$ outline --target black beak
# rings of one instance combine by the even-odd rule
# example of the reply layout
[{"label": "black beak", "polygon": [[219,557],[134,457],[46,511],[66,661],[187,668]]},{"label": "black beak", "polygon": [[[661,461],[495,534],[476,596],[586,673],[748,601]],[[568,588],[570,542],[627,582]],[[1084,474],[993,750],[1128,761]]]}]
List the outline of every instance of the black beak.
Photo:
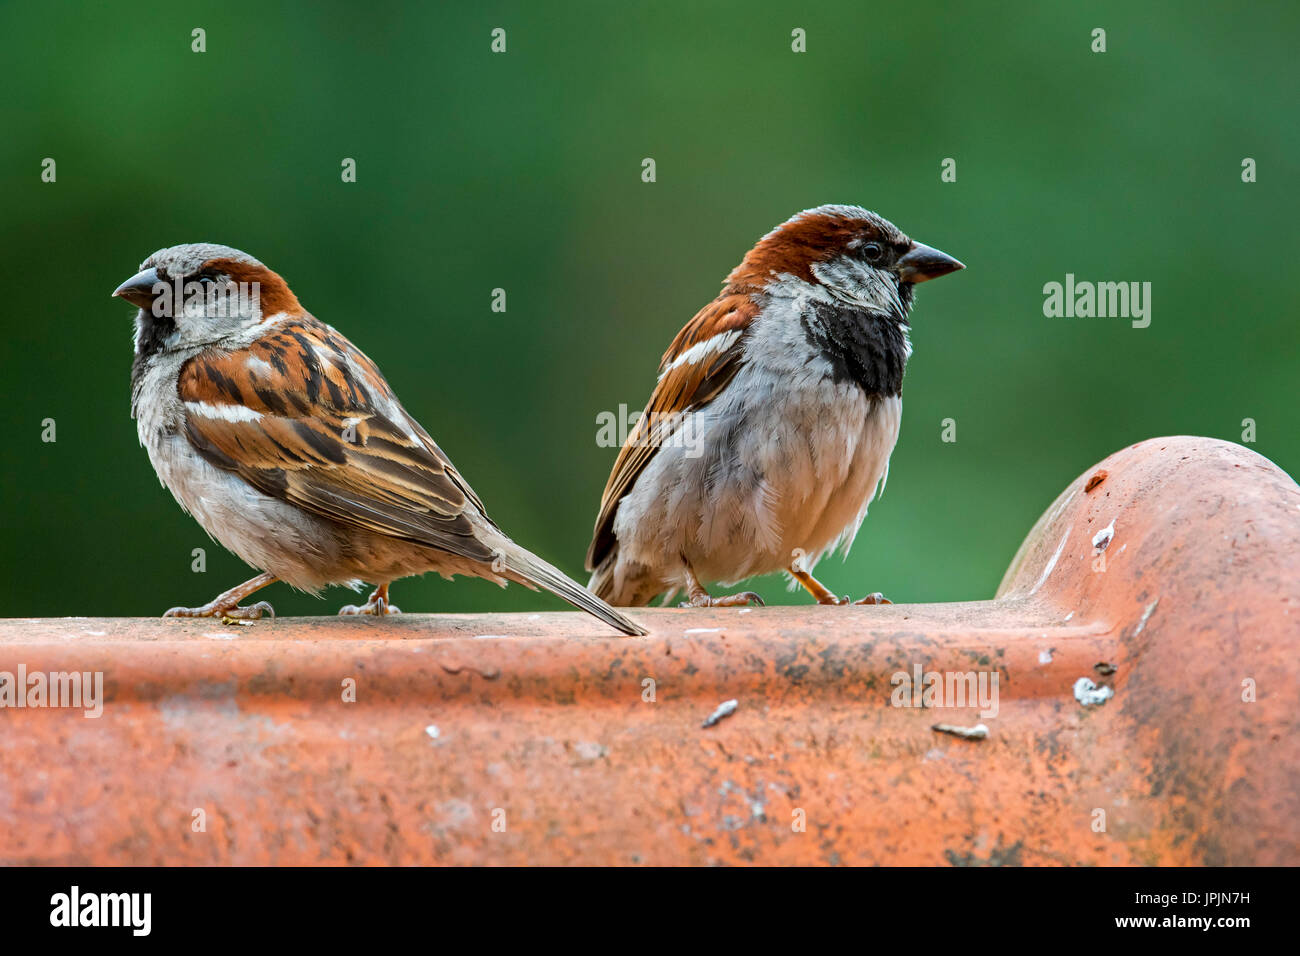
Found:
[{"label": "black beak", "polygon": [[964,268],[964,264],[941,251],[920,243],[913,242],[912,247],[898,262],[897,267],[901,279],[906,282],[917,283],[940,277]]},{"label": "black beak", "polygon": [[154,298],[154,285],[160,281],[156,269],[150,268],[140,272],[123,283],[112,293],[112,297],[119,297],[140,308],[149,308]]}]

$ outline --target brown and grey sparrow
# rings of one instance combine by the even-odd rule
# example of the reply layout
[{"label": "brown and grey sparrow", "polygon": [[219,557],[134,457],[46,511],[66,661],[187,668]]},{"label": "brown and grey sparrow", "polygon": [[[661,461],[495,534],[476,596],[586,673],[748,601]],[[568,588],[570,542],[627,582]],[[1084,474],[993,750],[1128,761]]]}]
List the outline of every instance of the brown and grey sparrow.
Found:
[{"label": "brown and grey sparrow", "polygon": [[628,635],[643,634],[644,630],[506,536],[487,515],[479,498],[426,431],[406,412],[373,362],[337,331],[306,312],[282,278],[249,255],[227,246],[202,243],[175,246],[153,253],[113,294],[137,306],[131,406],[140,438],[162,483],[216,540],[262,573],[199,608],[173,608],[166,615],[255,618],[272,611],[264,601],[244,608],[238,602],[276,579],[312,593],[332,584],[377,585],[367,604],[340,613],[386,614],[396,611],[387,598],[390,581],[434,570],[448,578],[459,574],[544,588]]},{"label": "brown and grey sparrow", "polygon": [[[704,582],[733,583],[754,575],[785,571],[823,604],[845,604],[811,575],[822,555],[851,545],[878,485],[882,491],[901,422],[901,392],[905,364],[911,353],[908,317],[916,285],[964,267],[952,257],[914,241],[878,215],[856,206],[826,205],[797,214],[758,241],[728,277],[720,294],[679,331],[660,362],[658,380],[641,418],[620,451],[605,489],[587,559],[591,592],[618,606],[636,606],[684,590],[693,606],[727,606],[762,600],[751,592],[711,598]],[[878,593],[857,603],[883,603]]]}]

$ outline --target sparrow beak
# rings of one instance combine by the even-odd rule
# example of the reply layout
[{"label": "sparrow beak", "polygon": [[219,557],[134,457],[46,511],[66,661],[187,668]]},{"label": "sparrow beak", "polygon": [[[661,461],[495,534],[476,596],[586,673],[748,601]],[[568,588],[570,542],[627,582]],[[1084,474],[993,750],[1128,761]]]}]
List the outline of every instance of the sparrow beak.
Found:
[{"label": "sparrow beak", "polygon": [[119,297],[140,308],[148,308],[154,300],[153,286],[160,281],[156,268],[149,268],[138,273],[117,287],[112,294],[113,297]]},{"label": "sparrow beak", "polygon": [[964,268],[964,264],[943,252],[918,242],[913,242],[912,247],[897,263],[897,271],[904,282],[917,283],[940,277]]}]

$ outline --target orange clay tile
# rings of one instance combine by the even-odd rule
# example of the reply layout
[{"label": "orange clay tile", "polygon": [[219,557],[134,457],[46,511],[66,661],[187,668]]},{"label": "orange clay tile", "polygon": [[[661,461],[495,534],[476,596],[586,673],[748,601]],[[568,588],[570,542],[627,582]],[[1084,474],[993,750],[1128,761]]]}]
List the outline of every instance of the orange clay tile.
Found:
[{"label": "orange clay tile", "polygon": [[[1180,437],[1143,441],[1088,469],[1057,498],[1026,539],[993,601],[957,604],[638,611],[651,636],[620,639],[579,613],[284,619],[239,628],[212,621],[74,618],[0,621],[0,672],[103,671],[106,702],[98,720],[71,709],[0,709],[0,862],[11,864],[714,864],[1300,864],[1300,490],[1286,474],[1248,449],[1215,440]],[[892,706],[895,673],[998,676],[998,713],[981,717],[979,706]],[[1085,705],[1074,694],[1081,677],[1114,692],[1107,701]],[[963,729],[984,723],[988,737],[972,740],[930,729],[939,722]],[[706,729],[701,723],[730,699],[737,709]],[[355,681],[355,702],[344,702],[346,680]]]}]

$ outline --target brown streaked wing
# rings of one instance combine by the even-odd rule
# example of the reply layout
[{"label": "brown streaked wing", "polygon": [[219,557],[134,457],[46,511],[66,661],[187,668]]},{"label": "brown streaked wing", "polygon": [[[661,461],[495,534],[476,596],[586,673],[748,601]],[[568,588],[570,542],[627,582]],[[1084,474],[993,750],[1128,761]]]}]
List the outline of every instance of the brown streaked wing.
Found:
[{"label": "brown streaked wing", "polygon": [[483,513],[482,503],[422,427],[403,410],[375,365],[343,336],[306,315],[274,329],[248,347],[233,351],[213,349],[194,357],[182,368],[177,391],[183,403],[204,403],[205,409],[186,408],[185,436],[196,451],[214,466],[235,474],[260,491],[343,523],[490,563],[494,553],[477,539],[466,505]]},{"label": "brown streaked wing", "polygon": [[[586,559],[586,568],[593,571],[609,552],[615,541],[612,528],[618,504],[630,490],[659,447],[666,433],[672,430],[674,417],[711,401],[735,375],[742,362],[745,335],[758,309],[750,296],[742,293],[724,293],[702,309],[677,335],[662,358],[659,368],[661,375],[639,421],[620,450],[604,490],[593,537]],[[706,354],[701,359],[671,368],[673,362],[697,345],[729,332],[740,333],[726,349]]]}]

